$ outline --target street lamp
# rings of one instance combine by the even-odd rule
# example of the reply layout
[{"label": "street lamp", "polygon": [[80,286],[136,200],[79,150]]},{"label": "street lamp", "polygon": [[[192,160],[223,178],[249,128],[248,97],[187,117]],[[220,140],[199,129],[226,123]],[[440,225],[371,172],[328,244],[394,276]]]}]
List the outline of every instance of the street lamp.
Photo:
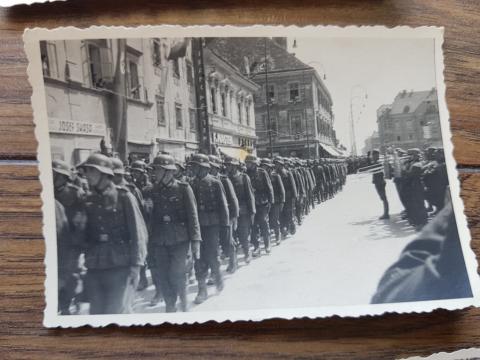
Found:
[{"label": "street lamp", "polygon": [[[350,95],[350,119],[351,137],[352,155],[355,156],[357,155],[356,141],[355,130],[355,124],[353,113],[353,101],[356,99],[365,100],[365,102],[368,98],[368,94],[366,90],[362,85],[358,84],[356,84],[351,88]],[[354,95],[354,91],[359,88],[363,93],[360,95],[361,94]],[[365,103],[362,103],[362,108],[365,108]]]}]

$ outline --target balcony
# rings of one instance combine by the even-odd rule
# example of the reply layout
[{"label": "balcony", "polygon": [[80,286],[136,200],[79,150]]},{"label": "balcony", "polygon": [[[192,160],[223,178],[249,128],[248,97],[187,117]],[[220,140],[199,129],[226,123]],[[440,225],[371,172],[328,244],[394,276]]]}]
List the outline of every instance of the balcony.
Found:
[{"label": "balcony", "polygon": [[236,135],[240,135],[252,137],[255,137],[255,128],[252,126],[248,126],[245,124],[239,124],[235,123],[230,119],[226,117],[216,114],[208,113],[211,117],[211,124],[214,128],[228,131]]}]

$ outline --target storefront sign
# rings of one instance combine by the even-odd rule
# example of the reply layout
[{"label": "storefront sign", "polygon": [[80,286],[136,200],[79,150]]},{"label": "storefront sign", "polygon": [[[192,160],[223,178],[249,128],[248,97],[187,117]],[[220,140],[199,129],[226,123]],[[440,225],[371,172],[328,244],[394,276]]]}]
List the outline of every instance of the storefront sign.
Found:
[{"label": "storefront sign", "polygon": [[61,133],[83,135],[94,135],[105,136],[106,132],[106,128],[105,124],[97,123],[80,122],[76,121],[58,119],[54,118],[49,118],[49,131],[53,133]]},{"label": "storefront sign", "polygon": [[218,133],[214,133],[214,140],[216,144],[227,145],[233,145],[233,136],[225,134]]}]

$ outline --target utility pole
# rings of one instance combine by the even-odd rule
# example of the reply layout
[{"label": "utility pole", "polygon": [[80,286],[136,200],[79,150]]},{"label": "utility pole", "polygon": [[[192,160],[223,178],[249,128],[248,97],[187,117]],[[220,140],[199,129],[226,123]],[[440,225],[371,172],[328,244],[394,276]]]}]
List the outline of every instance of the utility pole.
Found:
[{"label": "utility pole", "polygon": [[353,110],[352,99],[350,99],[350,116],[351,138],[351,142],[352,150],[351,148],[352,154],[353,156],[357,156],[356,142],[355,135],[355,130],[353,114]]},{"label": "utility pole", "polygon": [[268,73],[267,52],[267,39],[265,36],[264,41],[264,56],[265,78],[265,83],[266,107],[268,122],[268,127],[270,154],[270,158],[273,158],[273,152],[272,131],[272,127],[269,108],[269,102],[268,79]]},{"label": "utility pole", "polygon": [[307,92],[305,80],[305,70],[307,69],[303,69],[302,72],[302,77],[304,93],[303,105],[304,104],[303,109],[304,107],[305,125],[306,136],[307,146],[307,158],[310,159],[310,155],[309,138],[308,119],[307,118],[307,107],[306,109],[307,103],[306,104],[307,96]]}]

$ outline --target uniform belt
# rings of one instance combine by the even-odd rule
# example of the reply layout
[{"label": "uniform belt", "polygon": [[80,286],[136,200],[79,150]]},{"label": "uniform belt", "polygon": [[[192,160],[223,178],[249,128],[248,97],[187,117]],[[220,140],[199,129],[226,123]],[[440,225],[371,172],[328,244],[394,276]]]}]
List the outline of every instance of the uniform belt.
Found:
[{"label": "uniform belt", "polygon": [[125,239],[119,238],[115,238],[109,234],[105,233],[101,234],[98,234],[97,238],[97,242],[102,243],[125,243],[126,241]]}]

